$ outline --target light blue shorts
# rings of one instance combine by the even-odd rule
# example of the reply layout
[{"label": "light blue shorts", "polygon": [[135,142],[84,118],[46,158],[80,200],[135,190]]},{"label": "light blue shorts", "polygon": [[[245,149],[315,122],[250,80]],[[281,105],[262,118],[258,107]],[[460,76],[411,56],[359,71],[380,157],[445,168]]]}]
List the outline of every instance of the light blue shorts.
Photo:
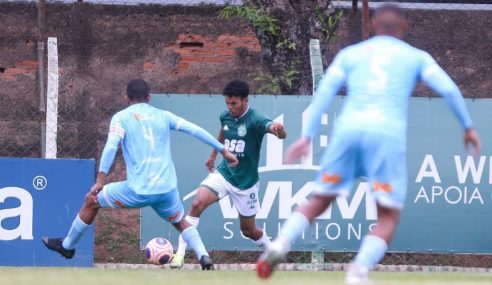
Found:
[{"label": "light blue shorts", "polygon": [[349,195],[353,189],[355,181],[360,177],[366,177],[371,186],[372,193],[379,205],[389,208],[402,209],[406,200],[407,183],[406,143],[401,140],[385,135],[361,131],[339,131],[332,137],[321,163],[321,170],[317,178],[318,189],[313,192],[319,195]]},{"label": "light blue shorts", "polygon": [[103,208],[142,208],[146,206],[151,206],[157,214],[165,220],[171,223],[176,223],[180,222],[184,215],[184,208],[179,196],[178,190],[176,189],[166,193],[150,195],[141,195],[136,193],[128,187],[126,181],[125,181],[106,184],[100,193],[98,193],[97,198],[99,205]]}]

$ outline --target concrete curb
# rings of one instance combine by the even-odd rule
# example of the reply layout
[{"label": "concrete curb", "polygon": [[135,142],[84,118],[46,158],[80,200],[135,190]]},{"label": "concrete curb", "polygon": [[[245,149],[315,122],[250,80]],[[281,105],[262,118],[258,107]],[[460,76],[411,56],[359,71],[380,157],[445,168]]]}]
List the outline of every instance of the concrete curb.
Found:
[{"label": "concrete curb", "polygon": [[[463,267],[449,266],[432,266],[410,265],[377,265],[374,271],[383,272],[452,272],[471,273],[492,274],[492,268]],[[283,263],[278,266],[278,270],[283,271],[344,271],[347,264],[336,263],[324,264],[300,263]],[[168,264],[161,266],[149,264],[134,264],[112,263],[98,263],[94,265],[95,268],[112,269],[164,269],[171,270]],[[255,264],[214,264],[215,270],[234,271],[251,271],[255,270]],[[200,264],[185,264],[182,270],[201,270]]]}]

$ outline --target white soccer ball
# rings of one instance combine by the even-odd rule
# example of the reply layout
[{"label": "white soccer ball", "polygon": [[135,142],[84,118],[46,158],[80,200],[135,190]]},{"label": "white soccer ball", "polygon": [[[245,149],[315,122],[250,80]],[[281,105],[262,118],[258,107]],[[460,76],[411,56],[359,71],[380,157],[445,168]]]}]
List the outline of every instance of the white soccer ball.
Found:
[{"label": "white soccer ball", "polygon": [[148,242],[145,247],[145,252],[147,260],[151,263],[158,265],[162,265],[167,263],[171,261],[173,254],[173,247],[171,243],[167,239],[160,237],[156,237]]}]

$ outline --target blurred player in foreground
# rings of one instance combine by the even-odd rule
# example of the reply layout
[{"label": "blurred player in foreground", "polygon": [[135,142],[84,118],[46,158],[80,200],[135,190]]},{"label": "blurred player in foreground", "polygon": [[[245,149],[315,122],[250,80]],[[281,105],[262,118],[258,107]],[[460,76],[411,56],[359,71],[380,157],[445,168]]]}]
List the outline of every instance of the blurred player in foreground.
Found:
[{"label": "blurred player in foreground", "polygon": [[[265,231],[257,227],[255,219],[259,207],[258,198],[259,182],[258,165],[263,137],[266,133],[270,133],[283,140],[287,135],[282,124],[274,122],[264,116],[257,111],[249,107],[249,87],[246,82],[239,80],[233,80],[225,86],[223,93],[228,110],[224,111],[220,116],[221,125],[217,139],[224,144],[226,148],[237,156],[239,163],[236,168],[231,168],[224,160],[214,173],[215,160],[218,153],[214,150],[206,163],[207,169],[211,172],[208,176],[200,185],[189,213],[186,219],[192,224],[198,227],[200,215],[207,207],[227,195],[230,196],[239,213],[240,227],[242,234],[253,241],[256,246],[263,247],[270,244],[270,240]],[[182,268],[184,261],[184,256],[187,244],[185,240],[180,237],[178,249],[170,266],[174,268]]]},{"label": "blurred player in foreground", "polygon": [[[144,80],[137,79],[129,82],[127,86],[127,99],[130,106],[112,116],[108,139],[102,154],[96,182],[87,195],[80,211],[65,238],[51,238],[43,237],[42,241],[50,250],[54,250],[66,258],[73,258],[76,244],[93,222],[100,208],[139,208],[147,206],[151,206],[162,219],[171,223],[179,231],[195,252],[203,269],[212,269],[213,265],[196,228],[183,219],[184,215],[183,205],[179,197],[176,174],[171,154],[170,143],[170,131],[175,130],[189,134],[209,145],[222,154],[232,168],[238,164],[238,159],[211,135],[201,128],[167,111],[155,108],[148,104],[150,98],[149,87]],[[109,171],[121,142],[127,171],[127,180],[105,185],[105,178]]]},{"label": "blurred player in foreground", "polygon": [[462,96],[457,86],[428,53],[413,47],[401,40],[404,36],[407,29],[406,15],[397,5],[385,4],[376,10],[372,22],[376,36],[340,51],[326,72],[313,99],[307,125],[300,138],[287,150],[286,161],[293,162],[308,154],[313,138],[319,130],[321,116],[328,108],[332,99],[345,83],[347,87],[347,98],[340,115],[337,118],[329,146],[322,159],[320,172],[317,179],[318,189],[314,191],[308,203],[300,207],[284,224],[278,236],[257,262],[257,272],[260,278],[268,278],[278,263],[285,257],[293,242],[299,238],[304,230],[308,228],[315,218],[324,212],[338,195],[348,195],[353,187],[354,181],[359,176],[367,177],[377,204],[378,217],[377,224],[364,238],[355,258],[346,270],[346,284],[360,284],[368,281],[368,273],[383,257],[396,229],[405,200],[407,188],[406,141],[408,100],[417,81],[421,80],[434,91],[443,97],[458,118],[464,130],[464,143],[473,145],[476,155],[480,149],[480,141],[467,110]]}]

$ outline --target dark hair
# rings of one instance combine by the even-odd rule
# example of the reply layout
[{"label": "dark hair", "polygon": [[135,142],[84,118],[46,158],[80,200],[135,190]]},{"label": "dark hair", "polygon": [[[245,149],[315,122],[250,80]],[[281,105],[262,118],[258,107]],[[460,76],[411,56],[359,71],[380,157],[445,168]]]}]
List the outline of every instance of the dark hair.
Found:
[{"label": "dark hair", "polygon": [[150,90],[148,85],[145,80],[139,79],[135,79],[130,81],[127,85],[127,95],[130,100],[139,101],[145,100],[149,95]]},{"label": "dark hair", "polygon": [[242,99],[248,97],[249,93],[249,84],[244,81],[238,79],[230,81],[226,86],[225,86],[223,91],[223,95],[229,97],[239,97]]},{"label": "dark hair", "polygon": [[406,19],[407,17],[407,13],[401,8],[396,4],[392,3],[385,3],[381,5],[375,10],[375,12],[374,16],[380,15],[380,14],[388,12],[393,13],[400,17],[401,18]]}]

